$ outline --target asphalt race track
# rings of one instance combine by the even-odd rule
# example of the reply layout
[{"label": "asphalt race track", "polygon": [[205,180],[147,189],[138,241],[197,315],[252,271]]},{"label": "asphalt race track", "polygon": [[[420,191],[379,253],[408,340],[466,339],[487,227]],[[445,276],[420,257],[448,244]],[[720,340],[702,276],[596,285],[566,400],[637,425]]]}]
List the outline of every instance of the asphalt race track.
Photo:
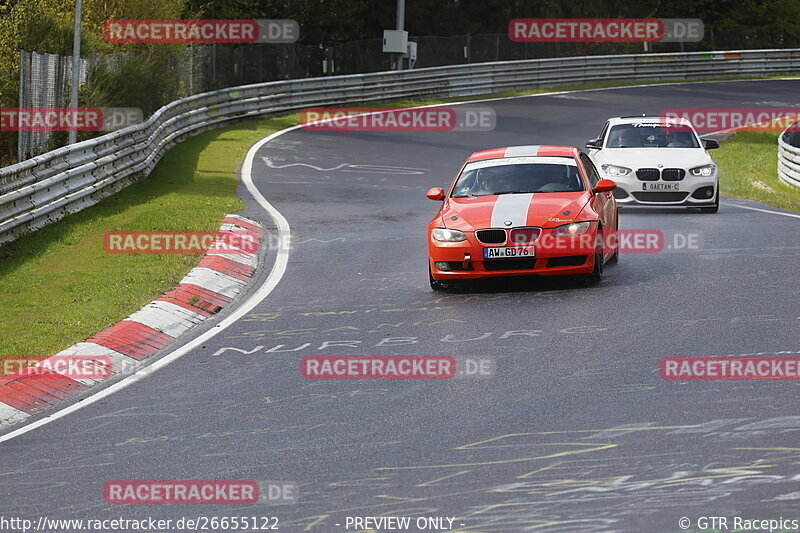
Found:
[{"label": "asphalt race track", "polygon": [[[0,515],[61,518],[172,518],[204,516],[278,516],[281,531],[341,532],[347,516],[454,516],[453,529],[472,532],[673,532],[680,517],[798,518],[800,495],[800,389],[791,382],[664,381],[657,365],[663,356],[799,353],[800,349],[800,219],[740,207],[781,211],[749,201],[725,198],[717,215],[680,209],[622,210],[622,229],[660,229],[667,235],[697,234],[699,249],[624,254],[597,288],[569,280],[487,282],[449,293],[433,293],[427,284],[425,226],[438,207],[423,196],[427,187],[448,185],[465,157],[475,150],[516,144],[582,144],[596,135],[607,117],[685,107],[800,107],[800,80],[772,80],[624,88],[474,103],[495,108],[498,120],[494,132],[369,133],[292,130],[261,147],[252,174],[257,188],[289,221],[293,246],[287,270],[276,289],[257,308],[205,345],[122,391],[0,445]],[[298,501],[240,506],[111,506],[102,499],[107,480],[236,479],[298,483]],[[496,375],[480,379],[434,380],[305,380],[298,371],[301,356],[310,355],[446,355],[495,359]],[[254,202],[245,215],[272,222]],[[254,285],[262,284],[270,269],[265,267]]]}]

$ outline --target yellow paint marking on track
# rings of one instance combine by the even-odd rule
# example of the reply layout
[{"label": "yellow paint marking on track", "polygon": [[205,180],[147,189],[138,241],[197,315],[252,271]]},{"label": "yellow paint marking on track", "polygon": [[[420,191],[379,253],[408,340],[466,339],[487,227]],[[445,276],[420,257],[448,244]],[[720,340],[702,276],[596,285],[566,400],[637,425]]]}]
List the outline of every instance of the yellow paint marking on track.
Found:
[{"label": "yellow paint marking on track", "polygon": [[461,463],[441,465],[406,466],[402,467],[383,467],[375,468],[376,471],[385,470],[399,470],[432,469],[461,467],[482,466],[508,464],[561,457],[578,454],[588,453],[617,447],[617,444],[599,444],[577,443],[544,443],[537,446],[590,446],[590,449],[578,450],[569,450],[545,455],[512,459],[471,463]]},{"label": "yellow paint marking on track", "polygon": [[549,470],[558,468],[559,465],[566,464],[572,461],[557,461],[556,463],[549,465],[527,473],[516,477],[518,479],[522,479],[530,477],[541,472]]},{"label": "yellow paint marking on track", "polygon": [[571,468],[568,466],[558,466],[561,465],[568,465],[572,463],[578,463],[597,462],[601,463],[634,459],[654,457],[662,457],[674,455],[686,455],[686,452],[668,452],[670,453],[656,454],[648,454],[614,457],[583,459],[571,459],[563,461],[560,461],[552,465],[547,466],[516,477],[522,479],[530,477],[542,471],[553,469],[564,469]]},{"label": "yellow paint marking on track", "polygon": [[22,474],[28,474],[38,472],[43,472],[63,470],[80,469],[115,465],[117,463],[111,462],[107,463],[102,463],[86,465],[80,465],[48,468],[18,471],[0,472],[0,476],[4,476]]},{"label": "yellow paint marking on track", "polygon": [[423,498],[403,497],[393,496],[382,494],[378,495],[374,495],[374,497],[384,499],[392,500],[396,500],[399,502],[420,502],[429,499],[424,497]]},{"label": "yellow paint marking on track", "polygon": [[733,450],[748,450],[771,451],[796,451],[800,452],[800,448],[788,447],[737,447]]},{"label": "yellow paint marking on track", "polygon": [[[459,446],[454,449],[459,450],[472,449],[480,447],[480,445],[508,438],[537,435],[551,435],[562,434],[585,433],[611,432],[630,431],[661,430],[684,429],[693,429],[701,427],[700,425],[687,425],[683,426],[649,426],[629,428],[613,428],[599,429],[573,430],[538,432],[518,433],[505,435],[470,444]],[[537,444],[521,444],[519,445],[486,446],[486,448],[519,447],[525,447]]]},{"label": "yellow paint marking on track", "polygon": [[553,500],[518,502],[507,502],[495,504],[490,504],[478,510],[473,511],[466,515],[458,518],[462,519],[465,517],[483,514],[488,511],[496,510],[503,507],[507,507],[535,505],[555,503],[591,502],[596,500],[596,498],[580,498],[582,499],[568,500]]},{"label": "yellow paint marking on track", "polygon": [[429,481],[416,485],[418,487],[424,487],[431,486],[441,481],[447,480],[463,474],[471,472],[471,470],[466,470],[445,476]]},{"label": "yellow paint marking on track", "polygon": [[[708,473],[717,473],[713,475],[701,475],[696,477],[680,478],[668,478],[645,481],[645,483],[681,483],[689,481],[695,481],[707,479],[712,479],[736,477],[747,475],[761,474],[760,470],[747,470],[753,467],[728,467],[726,468],[719,468],[707,470],[695,471],[687,471],[686,474],[688,475]],[[758,468],[771,468],[776,465],[759,465]]]}]

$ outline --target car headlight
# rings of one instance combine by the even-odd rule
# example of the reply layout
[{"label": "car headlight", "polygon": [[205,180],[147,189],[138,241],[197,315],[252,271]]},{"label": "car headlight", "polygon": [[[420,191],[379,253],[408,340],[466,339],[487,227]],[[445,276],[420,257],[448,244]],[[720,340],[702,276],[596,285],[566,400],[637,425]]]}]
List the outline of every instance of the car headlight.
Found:
[{"label": "car headlight", "polygon": [[698,176],[707,177],[711,176],[714,172],[716,168],[714,164],[709,164],[690,169],[690,173],[694,176]]},{"label": "car headlight", "polygon": [[577,222],[559,226],[553,229],[552,235],[558,237],[569,237],[583,235],[590,229],[591,223],[592,222],[587,221],[583,222]]},{"label": "car headlight", "polygon": [[616,177],[625,176],[629,175],[632,171],[632,169],[626,167],[609,164],[605,164],[601,166],[603,171],[607,176],[612,177]]},{"label": "car headlight", "polygon": [[432,232],[434,239],[438,241],[451,242],[455,242],[462,241],[466,240],[466,236],[464,232],[458,230],[442,228],[434,228]]}]

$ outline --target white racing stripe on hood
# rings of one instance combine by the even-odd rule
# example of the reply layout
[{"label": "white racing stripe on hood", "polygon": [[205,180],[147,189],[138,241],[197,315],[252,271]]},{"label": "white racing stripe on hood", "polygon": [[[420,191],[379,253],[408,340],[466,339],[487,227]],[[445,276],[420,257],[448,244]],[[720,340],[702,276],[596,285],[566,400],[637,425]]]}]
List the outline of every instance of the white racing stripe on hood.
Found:
[{"label": "white racing stripe on hood", "polygon": [[[491,219],[491,227],[498,228],[507,228],[527,225],[527,220],[529,207],[534,195],[533,193],[525,193],[523,194],[509,194],[499,195],[493,209]],[[509,220],[513,223],[509,226],[504,223]]]},{"label": "white racing stripe on hood", "polygon": [[539,151],[540,145],[527,145],[525,146],[516,146],[507,148],[504,154],[505,157],[530,156],[537,156]]}]

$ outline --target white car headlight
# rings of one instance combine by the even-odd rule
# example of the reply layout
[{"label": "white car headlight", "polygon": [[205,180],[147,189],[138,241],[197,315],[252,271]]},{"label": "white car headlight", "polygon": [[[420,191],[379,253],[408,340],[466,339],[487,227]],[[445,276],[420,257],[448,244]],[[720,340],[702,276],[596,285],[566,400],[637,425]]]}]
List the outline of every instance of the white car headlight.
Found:
[{"label": "white car headlight", "polygon": [[434,228],[432,232],[434,239],[438,241],[449,242],[455,242],[462,241],[466,240],[466,236],[464,232],[457,230],[453,229],[439,228]]},{"label": "white car headlight", "polygon": [[632,173],[632,169],[626,167],[609,164],[605,164],[601,166],[604,173],[608,176],[613,178],[614,177],[626,176]]},{"label": "white car headlight", "polygon": [[556,237],[569,237],[583,235],[590,229],[591,224],[588,220],[584,222],[576,222],[569,224],[559,226],[553,229],[552,235]]},{"label": "white car headlight", "polygon": [[690,169],[691,175],[696,176],[708,177],[712,175],[716,168],[714,164],[709,164]]}]

